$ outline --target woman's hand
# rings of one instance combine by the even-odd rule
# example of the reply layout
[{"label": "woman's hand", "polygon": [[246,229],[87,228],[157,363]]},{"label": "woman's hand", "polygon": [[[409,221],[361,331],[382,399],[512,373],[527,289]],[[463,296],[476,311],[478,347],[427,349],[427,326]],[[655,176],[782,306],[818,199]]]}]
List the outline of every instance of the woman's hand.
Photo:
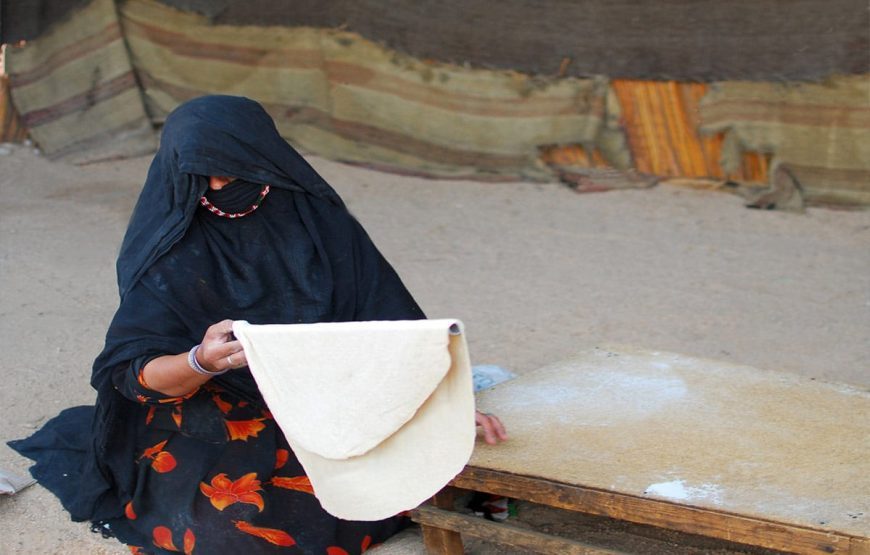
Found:
[{"label": "woman's hand", "polygon": [[[175,355],[167,355],[156,358],[147,363],[143,369],[142,376],[148,388],[172,397],[183,396],[207,382],[211,377],[194,372],[188,364],[188,352]],[[197,362],[208,372],[220,372],[227,369],[237,368],[247,365],[247,360],[239,341],[232,339],[232,320],[224,320],[213,325],[208,328],[196,353]]]},{"label": "woman's hand", "polygon": [[475,411],[475,423],[482,428],[485,442],[493,445],[509,439],[505,429],[499,418],[491,414],[479,411]]},{"label": "woman's hand", "polygon": [[211,372],[218,372],[229,369],[240,368],[247,365],[247,360],[241,344],[238,340],[233,339],[232,332],[233,321],[228,319],[212,325],[206,331],[196,355],[197,360],[202,367]]}]

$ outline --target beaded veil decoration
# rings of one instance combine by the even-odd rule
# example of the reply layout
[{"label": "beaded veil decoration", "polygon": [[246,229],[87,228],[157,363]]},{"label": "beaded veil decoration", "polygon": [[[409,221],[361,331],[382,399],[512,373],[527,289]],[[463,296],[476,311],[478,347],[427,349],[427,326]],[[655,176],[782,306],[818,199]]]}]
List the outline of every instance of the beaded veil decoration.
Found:
[{"label": "beaded veil decoration", "polygon": [[270,185],[265,185],[254,203],[244,211],[231,213],[225,212],[217,207],[204,196],[200,197],[200,204],[214,214],[221,217],[232,219],[244,217],[254,212],[260,205],[270,190]]}]

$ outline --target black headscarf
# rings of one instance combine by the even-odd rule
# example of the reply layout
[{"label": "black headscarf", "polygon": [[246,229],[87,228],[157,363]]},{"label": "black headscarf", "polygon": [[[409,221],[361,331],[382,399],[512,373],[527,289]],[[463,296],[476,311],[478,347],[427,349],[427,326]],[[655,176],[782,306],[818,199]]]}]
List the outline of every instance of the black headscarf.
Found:
[{"label": "black headscarf", "polygon": [[207,176],[230,176],[291,191],[305,192],[336,205],[343,204],[337,194],[309,164],[279,135],[272,119],[257,102],[243,97],[216,95],[198,98],[182,104],[167,117],[161,137],[160,147],[150,167],[145,184],[133,213],[117,262],[118,284],[122,299],[147,268],[181,238],[191,221],[199,199],[207,189]]},{"label": "black headscarf", "polygon": [[[269,115],[253,100],[227,96],[207,96],[183,104],[166,119],[161,142],[126,233],[117,264],[120,305],[107,334],[105,348],[93,365],[92,384],[98,392],[90,453],[75,491],[55,491],[76,520],[101,520],[121,516],[121,500],[130,498],[135,485],[133,416],[144,408],[118,393],[126,373],[158,355],[183,353],[199,342],[208,326],[224,319],[244,319],[254,323],[305,323],[325,321],[412,319],[425,317],[398,277],[333,190],[298,153],[280,137]],[[221,218],[198,206],[202,195],[229,211],[257,196],[265,184],[272,188],[256,212],[235,220]],[[262,401],[250,373],[242,369],[213,379],[242,396]],[[209,440],[210,434],[223,428],[185,417],[182,432]],[[221,191],[207,191],[208,176],[231,176],[239,179]]]}]

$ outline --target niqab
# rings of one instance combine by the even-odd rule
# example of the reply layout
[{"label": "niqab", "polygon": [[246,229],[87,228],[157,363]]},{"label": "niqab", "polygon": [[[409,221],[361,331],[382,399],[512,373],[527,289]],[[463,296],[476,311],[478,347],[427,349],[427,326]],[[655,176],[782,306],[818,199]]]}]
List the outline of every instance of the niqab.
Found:
[{"label": "niqab", "polygon": [[153,160],[122,245],[117,265],[119,290],[122,298],[138,280],[146,269],[182,236],[195,212],[198,200],[207,189],[207,176],[230,176],[287,190],[302,192],[340,206],[340,198],[318,173],[279,135],[272,119],[258,103],[247,98],[219,95],[198,98],[181,105],[168,116],[164,125],[159,149]]}]

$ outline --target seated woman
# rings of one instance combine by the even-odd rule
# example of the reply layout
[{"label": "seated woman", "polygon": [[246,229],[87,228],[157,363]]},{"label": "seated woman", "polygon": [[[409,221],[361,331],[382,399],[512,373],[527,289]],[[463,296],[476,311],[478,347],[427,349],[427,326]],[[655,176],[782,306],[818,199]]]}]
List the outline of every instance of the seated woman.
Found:
[{"label": "seated woman", "polygon": [[[98,395],[87,454],[76,480],[51,480],[72,463],[66,456],[42,460],[39,472],[76,520],[90,520],[132,547],[133,552],[264,553],[294,549],[306,553],[358,553],[394,534],[406,522],[400,516],[372,523],[339,520],[322,510],[302,469],[269,412],[246,365],[245,353],[230,331],[233,319],[258,324],[425,318],[423,312],[331,187],[280,137],[272,121],[259,104],[241,97],[211,96],[188,101],[167,117],[161,141],[123,242],[117,264],[120,304],[108,331],[104,349],[94,363],[92,381]],[[487,441],[493,443],[507,437],[497,417],[477,413]],[[51,423],[69,435],[76,416]],[[26,453],[26,441],[15,446]]]}]

